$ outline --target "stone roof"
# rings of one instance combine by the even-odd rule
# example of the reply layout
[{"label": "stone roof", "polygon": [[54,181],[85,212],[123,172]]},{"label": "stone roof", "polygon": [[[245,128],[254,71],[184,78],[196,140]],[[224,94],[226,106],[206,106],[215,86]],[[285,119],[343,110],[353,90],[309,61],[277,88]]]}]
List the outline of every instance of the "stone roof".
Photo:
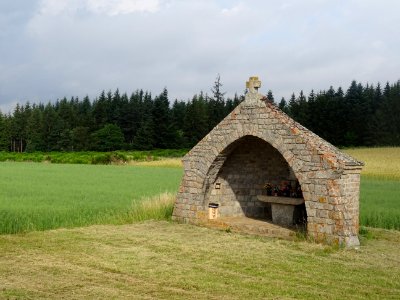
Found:
[{"label": "stone roof", "polygon": [[265,102],[266,106],[273,111],[280,120],[282,122],[289,124],[291,128],[293,133],[303,137],[308,143],[320,153],[327,157],[331,156],[336,158],[338,162],[343,164],[346,166],[363,166],[364,163],[341,151],[336,147],[308,129],[292,119],[276,106],[265,97],[260,100]]}]

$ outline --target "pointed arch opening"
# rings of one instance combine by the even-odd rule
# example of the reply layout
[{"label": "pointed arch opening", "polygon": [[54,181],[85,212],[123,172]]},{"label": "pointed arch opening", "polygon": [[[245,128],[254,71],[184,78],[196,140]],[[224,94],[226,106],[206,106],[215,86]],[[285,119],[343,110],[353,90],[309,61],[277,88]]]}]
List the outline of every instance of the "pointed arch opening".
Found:
[{"label": "pointed arch opening", "polygon": [[[292,169],[279,151],[263,139],[250,135],[246,135],[231,144],[219,154],[207,175],[204,203],[205,207],[211,203],[218,204],[219,217],[244,217],[272,222],[273,216],[274,188],[280,189],[276,199],[283,197],[301,197],[297,188],[301,191],[301,187]],[[306,208],[304,202],[293,206],[293,211],[285,212],[293,216],[281,216],[292,221],[282,226],[295,226],[305,230],[307,219]],[[271,196],[267,202],[260,200],[260,196]],[[267,189],[268,184],[272,190],[271,195]]]}]

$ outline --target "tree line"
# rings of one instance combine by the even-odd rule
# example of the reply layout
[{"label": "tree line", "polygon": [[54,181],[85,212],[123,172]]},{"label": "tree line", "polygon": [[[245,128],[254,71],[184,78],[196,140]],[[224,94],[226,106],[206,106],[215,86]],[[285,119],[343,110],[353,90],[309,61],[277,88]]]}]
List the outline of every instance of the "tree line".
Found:
[{"label": "tree line", "polygon": [[350,86],[345,93],[340,86],[336,91],[332,86],[326,91],[321,91],[317,93],[311,91],[307,98],[302,90],[297,97],[293,94],[288,102],[284,99],[280,100],[279,107],[304,126],[328,141],[337,146],[400,146],[400,80],[393,84],[386,83],[385,87],[382,89],[379,83],[375,87],[368,84],[364,86],[356,81],[352,81]]},{"label": "tree line", "polygon": [[145,150],[157,149],[188,148],[192,147],[244,99],[236,95],[233,99],[225,99],[221,89],[220,80],[218,76],[210,96],[201,92],[194,95],[190,101],[177,101],[170,103],[166,87],[159,95],[154,97],[149,93],[139,89],[129,96],[125,93],[121,94],[118,89],[114,92],[103,92],[93,101],[87,96],[80,100],[77,96],[70,99],[64,98],[55,102],[33,104],[27,103],[23,105],[17,104],[13,112],[9,114],[0,114],[0,151],[24,152],[45,151],[109,151],[123,149],[128,150],[132,149]]},{"label": "tree line", "polygon": [[[193,96],[190,101],[176,100],[170,103],[166,87],[159,95],[154,97],[149,93],[139,89],[129,96],[125,93],[121,94],[118,89],[114,92],[101,92],[99,96],[92,100],[87,96],[82,99],[75,97],[68,99],[64,98],[55,102],[32,104],[17,104],[13,112],[8,114],[0,114],[0,151],[24,152],[45,151],[110,151],[120,149],[136,149],[141,150],[179,148],[190,148],[200,140],[244,99],[243,95],[225,99],[224,94],[221,90],[222,85],[218,76],[209,95],[202,92]],[[336,91],[333,87],[317,93],[313,91],[306,97],[302,90],[297,97],[294,93],[288,101],[283,98],[276,104],[280,109],[317,134],[337,146],[355,146],[400,145],[400,80],[393,84],[387,83],[382,90],[380,84],[364,86],[360,83],[353,81],[345,93],[340,86]],[[272,91],[268,91],[267,97],[271,102],[276,103]]]}]

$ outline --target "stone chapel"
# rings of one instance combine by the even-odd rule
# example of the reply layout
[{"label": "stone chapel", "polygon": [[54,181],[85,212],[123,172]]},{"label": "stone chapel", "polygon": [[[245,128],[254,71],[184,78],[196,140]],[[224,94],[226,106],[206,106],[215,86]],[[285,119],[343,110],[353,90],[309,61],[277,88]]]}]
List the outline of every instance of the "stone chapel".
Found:
[{"label": "stone chapel", "polygon": [[203,225],[222,224],[224,219],[230,220],[230,226],[234,226],[231,220],[255,219],[253,226],[262,228],[264,224],[272,224],[275,228],[290,229],[303,228],[309,236],[317,241],[345,245],[350,247],[359,245],[358,235],[359,225],[359,198],[360,174],[363,164],[338,149],[292,119],[257,91],[262,85],[258,77],[251,77],[246,84],[248,91],[243,101],[187,154],[183,159],[184,173],[173,211],[173,219],[182,222]]}]

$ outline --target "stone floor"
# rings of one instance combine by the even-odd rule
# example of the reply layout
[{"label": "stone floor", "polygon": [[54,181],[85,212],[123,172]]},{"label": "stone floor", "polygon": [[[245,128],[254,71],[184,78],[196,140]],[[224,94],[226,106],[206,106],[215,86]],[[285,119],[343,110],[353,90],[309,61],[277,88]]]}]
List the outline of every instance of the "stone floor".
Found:
[{"label": "stone floor", "polygon": [[274,224],[269,220],[256,219],[244,217],[224,217],[213,220],[209,220],[207,226],[212,228],[216,228],[228,230],[235,232],[243,233],[262,236],[275,237],[286,239],[294,239],[298,230],[299,229],[293,228],[284,227]]}]

